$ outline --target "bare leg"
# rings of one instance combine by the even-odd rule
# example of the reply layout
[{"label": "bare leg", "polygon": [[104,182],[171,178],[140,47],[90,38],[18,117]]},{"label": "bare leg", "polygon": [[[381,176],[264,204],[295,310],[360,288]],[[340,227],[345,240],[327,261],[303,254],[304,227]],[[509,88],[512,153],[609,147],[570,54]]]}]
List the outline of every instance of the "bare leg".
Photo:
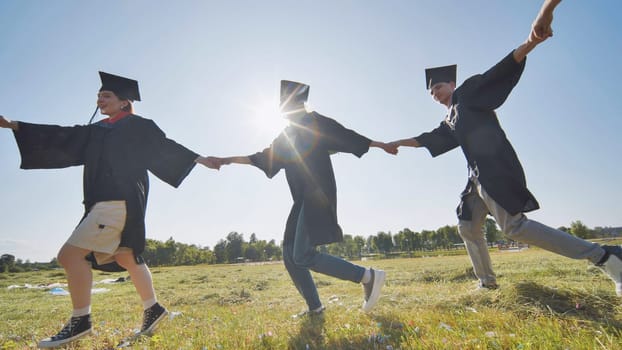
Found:
[{"label": "bare leg", "polygon": [[119,265],[127,270],[136,289],[142,301],[144,302],[153,300],[154,305],[156,301],[155,296],[155,291],[153,287],[152,276],[146,264],[137,264],[132,252],[124,252],[115,255],[115,259]]},{"label": "bare leg", "polygon": [[73,310],[82,309],[90,306],[91,302],[92,274],[91,267],[85,257],[90,251],[86,249],[80,248],[69,244],[65,244],[58,253],[58,262],[64,269],[67,276],[68,286],[72,302]]}]

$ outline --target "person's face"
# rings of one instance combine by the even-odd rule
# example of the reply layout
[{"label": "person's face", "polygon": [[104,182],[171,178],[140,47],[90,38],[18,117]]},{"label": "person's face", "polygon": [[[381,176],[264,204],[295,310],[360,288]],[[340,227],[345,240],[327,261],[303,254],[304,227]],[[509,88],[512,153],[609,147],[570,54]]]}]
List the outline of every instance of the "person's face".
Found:
[{"label": "person's face", "polygon": [[117,97],[112,91],[103,90],[98,93],[97,102],[97,106],[99,107],[102,114],[110,116],[113,116],[119,113],[129,102],[126,100],[122,100]]},{"label": "person's face", "polygon": [[430,93],[434,99],[436,101],[442,104],[449,105],[447,104],[451,101],[451,97],[455,88],[455,82],[440,82],[433,85],[430,89]]}]

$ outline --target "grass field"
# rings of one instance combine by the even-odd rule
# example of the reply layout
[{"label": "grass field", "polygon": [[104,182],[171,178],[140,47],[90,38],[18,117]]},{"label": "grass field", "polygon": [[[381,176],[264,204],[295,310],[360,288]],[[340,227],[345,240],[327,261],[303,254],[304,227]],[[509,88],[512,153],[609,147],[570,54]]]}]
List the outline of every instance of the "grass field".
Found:
[{"label": "grass field", "polygon": [[[172,317],[164,321],[152,337],[144,337],[133,344],[132,349],[539,349],[622,349],[622,299],[615,296],[613,283],[598,270],[589,267],[586,262],[568,259],[537,249],[530,249],[519,252],[493,252],[492,256],[501,288],[493,291],[475,289],[476,285],[467,256],[435,257],[366,261],[360,264],[387,270],[387,281],[378,306],[369,314],[361,313],[362,290],[360,285],[314,274],[320,295],[327,308],[324,316],[296,318],[291,316],[305,309],[304,302],[293,286],[282,264],[177,267],[152,269],[159,300],[172,312]],[[69,316],[71,309],[69,296],[55,296],[42,289],[8,289],[9,285],[64,283],[64,273],[60,270],[0,275],[0,349],[34,349],[38,340],[57,332]],[[96,335],[86,337],[65,348],[70,349],[111,349],[138,327],[142,318],[142,308],[131,282],[95,286],[110,290],[93,296],[93,318]],[[122,274],[106,274],[95,272],[94,281],[126,276]]]}]

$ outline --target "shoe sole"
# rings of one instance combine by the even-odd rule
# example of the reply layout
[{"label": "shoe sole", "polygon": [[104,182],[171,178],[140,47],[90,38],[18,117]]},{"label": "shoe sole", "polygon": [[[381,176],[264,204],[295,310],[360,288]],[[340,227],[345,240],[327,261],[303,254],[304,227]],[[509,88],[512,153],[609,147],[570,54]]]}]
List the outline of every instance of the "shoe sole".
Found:
[{"label": "shoe sole", "polygon": [[[622,296],[622,260],[615,255],[611,255],[602,267],[610,279],[611,278],[613,280],[616,286],[616,293],[618,296]],[[613,276],[617,276],[617,280],[615,277]]]},{"label": "shoe sole", "polygon": [[363,303],[362,309],[365,313],[371,311],[378,301],[380,296],[380,293],[384,283],[386,275],[385,271],[378,270],[374,270],[375,274],[374,275],[374,285],[372,288],[372,292],[368,300]]},{"label": "shoe sole", "polygon": [[140,332],[141,335],[149,334],[149,333],[153,332],[157,325],[168,315],[168,311],[166,309],[152,324],[150,327],[145,330]]},{"label": "shoe sole", "polygon": [[43,340],[38,343],[38,348],[52,348],[60,346],[74,341],[78,339],[91,333],[92,333],[92,328],[66,339],[55,341],[49,341]]}]

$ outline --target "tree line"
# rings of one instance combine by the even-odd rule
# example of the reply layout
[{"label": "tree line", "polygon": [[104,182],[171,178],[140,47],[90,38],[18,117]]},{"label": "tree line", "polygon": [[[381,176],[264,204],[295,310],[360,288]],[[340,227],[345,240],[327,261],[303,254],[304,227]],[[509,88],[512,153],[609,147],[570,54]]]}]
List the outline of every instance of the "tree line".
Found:
[{"label": "tree line", "polygon": [[[149,266],[173,266],[207,264],[228,264],[232,263],[276,261],[282,259],[282,242],[260,240],[253,232],[247,241],[242,233],[230,232],[226,237],[218,241],[214,248],[176,242],[172,237],[165,241],[147,239],[145,251],[142,255]],[[458,233],[457,226],[446,225],[435,230],[424,230],[416,232],[406,228],[394,234],[390,232],[379,232],[366,238],[356,235],[345,234],[342,242],[318,247],[320,251],[349,259],[356,259],[368,256],[376,258],[387,257],[396,254],[412,254],[417,252],[462,249],[462,241]],[[56,257],[47,263],[23,261],[10,254],[3,254],[0,258],[0,273],[15,272],[60,268]],[[569,227],[559,227],[559,229],[584,239],[608,237],[621,232],[622,228],[606,228],[598,227],[590,229],[580,221],[573,221]],[[492,218],[487,218],[483,229],[487,240],[491,246],[498,243],[506,243],[503,235]]]}]

